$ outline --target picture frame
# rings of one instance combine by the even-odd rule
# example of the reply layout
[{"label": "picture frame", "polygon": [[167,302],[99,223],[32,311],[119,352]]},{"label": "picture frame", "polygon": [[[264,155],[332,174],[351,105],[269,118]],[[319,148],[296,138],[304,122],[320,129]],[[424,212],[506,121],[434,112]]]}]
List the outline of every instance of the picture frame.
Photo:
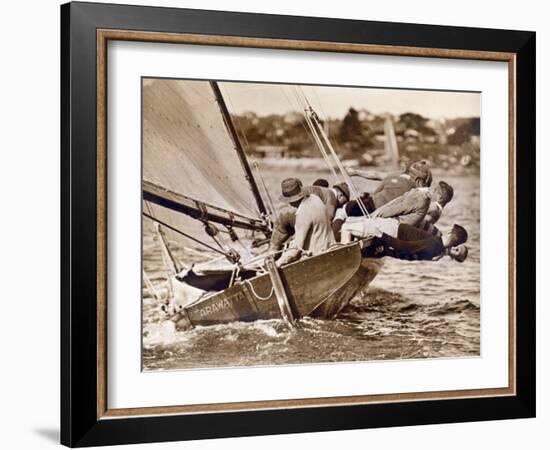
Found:
[{"label": "picture frame", "polygon": [[[535,117],[535,36],[533,32],[256,14],[72,2],[61,6],[61,293],[61,444],[73,447],[321,431],[535,417]],[[107,240],[107,94],[107,45],[108,41],[126,41],[293,50],[297,52],[310,51],[433,58],[499,61],[508,63],[509,80],[508,191],[509,218],[508,231],[509,267],[509,382],[506,388],[385,394],[353,397],[333,397],[167,406],[130,409],[109,409],[107,402]]]}]

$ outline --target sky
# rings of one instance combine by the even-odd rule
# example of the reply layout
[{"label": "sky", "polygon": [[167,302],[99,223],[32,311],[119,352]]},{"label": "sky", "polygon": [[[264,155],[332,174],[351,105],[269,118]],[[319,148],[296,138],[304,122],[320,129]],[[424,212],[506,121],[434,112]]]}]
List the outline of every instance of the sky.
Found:
[{"label": "sky", "polygon": [[[369,88],[318,86],[304,86],[300,88],[321,118],[342,118],[350,108],[365,109],[375,114],[391,113],[396,116],[406,112],[414,112],[431,119],[467,117],[479,117],[481,97],[479,93]],[[240,114],[248,110],[262,116],[273,114],[283,114],[290,111],[297,111],[299,108],[294,89],[287,85],[248,83],[219,82],[231,113]]]}]

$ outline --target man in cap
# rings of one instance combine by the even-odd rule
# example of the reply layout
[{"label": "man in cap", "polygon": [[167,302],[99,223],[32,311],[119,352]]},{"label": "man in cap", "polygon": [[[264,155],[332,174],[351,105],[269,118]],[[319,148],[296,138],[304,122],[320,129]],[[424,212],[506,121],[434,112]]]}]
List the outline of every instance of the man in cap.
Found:
[{"label": "man in cap", "polygon": [[[276,265],[281,266],[297,260],[306,252],[311,255],[316,255],[326,251],[329,247],[335,243],[330,221],[327,214],[327,208],[319,196],[306,192],[302,185],[301,181],[295,178],[284,179],[281,185],[281,189],[282,193],[279,199],[295,210],[294,237],[294,242],[292,246],[286,250],[278,261]],[[291,213],[293,209],[289,209],[287,213]],[[270,249],[275,246],[271,245]]]},{"label": "man in cap", "polygon": [[[372,193],[364,193],[361,197],[362,202],[369,213],[373,212],[384,205],[401,196],[412,189],[422,187],[427,187],[431,186],[432,178],[431,169],[428,161],[424,160],[420,160],[409,164],[402,173],[395,173],[384,176],[380,173],[376,171],[347,170],[350,176],[358,176],[369,179],[381,180],[381,182]],[[356,201],[347,207],[353,210],[349,215],[361,215],[355,213],[359,208]]]},{"label": "man in cap", "polygon": [[330,186],[329,181],[323,178],[317,178],[312,184],[312,186],[318,186],[322,187],[327,188]]},{"label": "man in cap", "polygon": [[377,209],[414,188],[427,187],[431,185],[432,178],[430,165],[427,161],[422,160],[413,163],[408,166],[403,173],[396,175],[389,175],[383,179],[371,195],[374,207]]},{"label": "man in cap", "polygon": [[[365,178],[381,180],[381,182],[372,193],[366,192],[361,195],[360,199],[350,201],[340,210],[335,214],[333,225],[334,234],[338,236],[343,223],[349,217],[358,217],[363,215],[363,207],[370,215],[379,209],[378,217],[392,217],[403,216],[399,219],[411,225],[418,225],[427,213],[430,203],[430,198],[426,188],[431,185],[432,179],[431,169],[428,161],[422,160],[408,165],[403,173],[392,174],[383,177],[381,173],[374,171],[348,170],[349,176],[360,176]],[[381,209],[391,202],[391,208]]]},{"label": "man in cap", "polygon": [[350,191],[348,185],[345,183],[339,183],[330,188],[317,185],[303,187],[306,194],[313,194],[319,197],[325,205],[329,221],[332,222],[337,209],[343,207],[350,199]]}]

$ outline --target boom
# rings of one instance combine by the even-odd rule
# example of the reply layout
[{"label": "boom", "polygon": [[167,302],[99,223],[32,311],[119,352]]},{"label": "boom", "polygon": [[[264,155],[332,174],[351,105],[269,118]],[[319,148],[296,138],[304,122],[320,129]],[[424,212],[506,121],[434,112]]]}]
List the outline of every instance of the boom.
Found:
[{"label": "boom", "polygon": [[143,199],[174,211],[182,213],[199,220],[215,222],[231,227],[262,231],[269,234],[269,228],[265,222],[257,219],[247,217],[241,214],[230,211],[171,191],[163,187],[143,179],[142,187],[143,193]]}]

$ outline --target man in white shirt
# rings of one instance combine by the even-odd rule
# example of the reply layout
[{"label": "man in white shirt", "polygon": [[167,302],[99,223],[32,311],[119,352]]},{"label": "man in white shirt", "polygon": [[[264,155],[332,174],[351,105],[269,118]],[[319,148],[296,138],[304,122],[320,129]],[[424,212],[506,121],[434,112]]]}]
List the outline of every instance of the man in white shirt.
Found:
[{"label": "man in white shirt", "polygon": [[[438,236],[410,225],[401,223],[397,219],[389,218],[377,218],[353,217],[344,223],[341,231],[342,243],[349,243],[355,238],[371,238],[375,239],[374,245],[364,248],[368,252],[364,256],[380,257],[389,256],[409,260],[437,260],[446,255],[459,262],[464,262],[468,254],[468,249],[464,244],[468,238],[468,232],[461,226],[456,224],[446,233]],[[380,245],[381,251],[377,250]]]}]

